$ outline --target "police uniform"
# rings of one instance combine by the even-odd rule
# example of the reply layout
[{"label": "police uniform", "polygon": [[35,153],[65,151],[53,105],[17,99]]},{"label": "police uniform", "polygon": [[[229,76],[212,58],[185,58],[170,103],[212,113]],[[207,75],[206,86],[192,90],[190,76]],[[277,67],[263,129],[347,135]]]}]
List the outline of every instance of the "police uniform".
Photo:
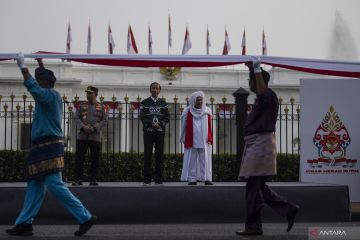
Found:
[{"label": "police uniform", "polygon": [[[91,185],[97,185],[96,180],[97,171],[99,163],[99,159],[101,151],[101,147],[102,129],[107,123],[107,115],[103,104],[98,102],[92,104],[87,101],[79,105],[76,114],[76,123],[78,131],[76,147],[76,158],[75,177],[76,183],[75,181],[74,185],[82,185],[81,181],[83,173],[83,167],[86,153],[88,148],[90,149],[90,159],[91,163],[90,176],[91,177],[90,182]],[[88,86],[85,92],[90,93],[96,93],[97,96],[98,89],[92,86]],[[93,127],[94,131],[90,133],[85,132],[84,127],[89,126]]]}]

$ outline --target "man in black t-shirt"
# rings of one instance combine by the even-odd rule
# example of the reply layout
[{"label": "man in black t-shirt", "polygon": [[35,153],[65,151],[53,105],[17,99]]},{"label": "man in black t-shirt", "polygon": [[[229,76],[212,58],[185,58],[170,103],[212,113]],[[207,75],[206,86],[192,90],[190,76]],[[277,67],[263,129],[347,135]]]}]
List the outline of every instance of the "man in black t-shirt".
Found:
[{"label": "man in black t-shirt", "polygon": [[155,82],[150,85],[151,96],[145,99],[141,102],[140,109],[140,118],[143,124],[144,140],[144,185],[149,185],[152,179],[151,168],[151,162],[153,149],[155,146],[155,184],[162,184],[163,178],[163,161],[164,145],[165,127],[169,120],[169,116],[168,105],[165,100],[158,97],[161,90],[160,83]]},{"label": "man in black t-shirt", "polygon": [[239,178],[246,178],[246,217],[245,230],[236,232],[237,235],[262,235],[261,211],[265,203],[280,215],[286,217],[288,222],[287,232],[289,232],[294,224],[294,220],[300,206],[290,203],[265,184],[266,180],[270,176],[276,175],[276,159],[277,155],[276,146],[275,129],[278,111],[278,98],[274,91],[267,86],[271,75],[260,67],[261,64],[259,59],[254,57],[251,63],[246,64],[249,68],[249,86],[251,91],[255,93],[257,97],[252,110],[247,119],[244,130],[245,136],[245,147],[240,169]]}]

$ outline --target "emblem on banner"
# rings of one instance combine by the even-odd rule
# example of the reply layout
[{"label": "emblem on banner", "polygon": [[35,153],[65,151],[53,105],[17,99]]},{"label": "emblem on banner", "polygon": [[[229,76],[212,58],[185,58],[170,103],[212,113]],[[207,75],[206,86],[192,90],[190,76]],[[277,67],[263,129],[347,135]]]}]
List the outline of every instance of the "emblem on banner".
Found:
[{"label": "emblem on banner", "polygon": [[353,168],[357,162],[357,160],[350,159],[346,158],[346,151],[349,146],[351,142],[351,138],[349,132],[344,124],[341,120],[338,114],[333,106],[330,106],[329,110],[326,114],[321,123],[318,127],[313,137],[313,142],[316,148],[317,148],[318,158],[311,160],[306,160],[310,167],[315,168],[322,168],[323,166],[334,167],[339,166],[343,168]]},{"label": "emblem on banner", "polygon": [[177,76],[181,71],[181,68],[179,67],[160,67],[160,72],[163,76],[164,74],[165,79],[170,81],[172,80],[176,80]]}]

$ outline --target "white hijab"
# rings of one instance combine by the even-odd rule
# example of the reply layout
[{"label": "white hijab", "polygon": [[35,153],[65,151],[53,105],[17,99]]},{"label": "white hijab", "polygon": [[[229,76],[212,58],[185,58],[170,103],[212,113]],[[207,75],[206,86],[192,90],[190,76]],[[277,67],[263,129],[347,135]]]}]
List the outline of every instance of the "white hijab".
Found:
[{"label": "white hijab", "polygon": [[[203,91],[198,91],[193,93],[192,93],[189,100],[189,104],[187,108],[184,110],[183,114],[187,114],[189,110],[194,118],[199,118],[205,115],[212,115],[211,112],[211,111],[206,105],[206,99],[205,95]],[[196,100],[197,97],[202,97],[202,104],[201,108],[195,108]]]}]

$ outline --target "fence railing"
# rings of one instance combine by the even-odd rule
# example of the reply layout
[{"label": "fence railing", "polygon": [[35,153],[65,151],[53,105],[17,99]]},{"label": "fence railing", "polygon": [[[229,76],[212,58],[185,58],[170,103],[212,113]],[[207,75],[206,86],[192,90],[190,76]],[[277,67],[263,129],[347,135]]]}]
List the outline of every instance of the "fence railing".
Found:
[{"label": "fence railing", "polygon": [[[139,154],[143,152],[143,139],[142,124],[139,117],[139,107],[141,99],[140,96],[132,101],[126,96],[119,102],[115,96],[110,101],[106,101],[102,96],[99,100],[105,104],[108,115],[108,123],[103,129],[102,150],[107,156],[111,153],[116,153],[127,152],[133,154]],[[6,150],[27,152],[31,147],[31,127],[35,104],[32,98],[24,94],[23,96],[16,96],[12,95],[7,97],[0,96],[0,150]],[[236,116],[234,104],[228,104],[225,97],[218,102],[212,97],[208,103],[208,107],[212,110],[213,115],[212,122],[212,130],[214,137],[214,144],[211,153],[219,155],[224,153],[229,154],[236,154]],[[300,108],[293,98],[286,102],[279,97],[279,110],[277,126],[277,148],[279,153],[284,153],[286,157],[294,154],[298,156],[300,148]],[[171,101],[167,100],[169,104],[170,120],[166,128],[165,143],[165,153],[183,153],[183,147],[179,140],[179,136],[181,124],[181,114],[184,108],[187,104],[187,99],[181,102],[175,96]],[[62,125],[66,152],[75,152],[76,148],[76,135],[78,130],[75,123],[75,112],[81,101],[77,96],[71,101],[65,96],[63,96],[63,110]],[[248,105],[249,112],[252,105]]]}]

